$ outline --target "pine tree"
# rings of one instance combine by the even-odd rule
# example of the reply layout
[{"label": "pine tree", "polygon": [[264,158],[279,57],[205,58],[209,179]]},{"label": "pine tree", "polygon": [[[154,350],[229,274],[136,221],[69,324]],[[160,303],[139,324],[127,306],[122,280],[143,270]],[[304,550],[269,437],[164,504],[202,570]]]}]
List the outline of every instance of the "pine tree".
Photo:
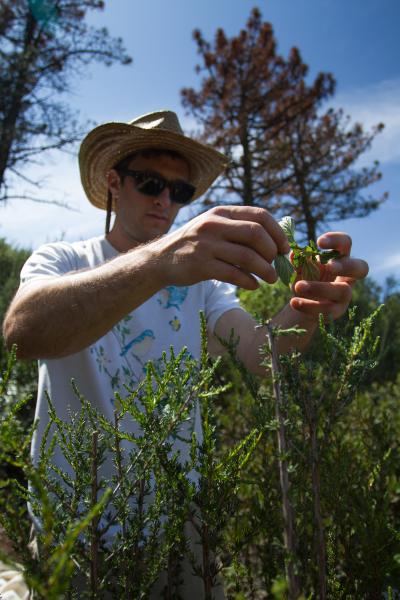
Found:
[{"label": "pine tree", "polygon": [[117,61],[127,65],[132,60],[126,53],[121,40],[111,38],[107,30],[90,27],[85,21],[88,11],[104,9],[104,2],[99,0],[6,0],[0,3],[0,83],[2,91],[0,102],[0,202],[18,196],[12,192],[11,182],[17,178],[28,181],[23,171],[38,155],[47,150],[64,148],[81,138],[83,132],[77,121],[76,116],[62,100],[62,95],[69,90],[72,75],[84,74],[88,64],[94,61],[109,65]]},{"label": "pine tree", "polygon": [[199,91],[189,88],[182,89],[183,106],[199,121],[203,131],[202,138],[226,154],[231,162],[219,187],[224,192],[233,193],[234,201],[249,205],[265,202],[282,184],[278,176],[282,168],[281,159],[274,141],[286,124],[292,121],[307,108],[332,95],[335,84],[332,77],[325,73],[319,74],[310,86],[305,81],[308,69],[297,49],[293,48],[286,59],[277,52],[277,44],[271,24],[262,21],[260,10],[254,8],[245,28],[236,36],[229,40],[222,28],[217,30],[214,45],[206,41],[198,29],[193,33],[203,64],[196,67],[197,73],[204,74]]},{"label": "pine tree", "polygon": [[321,114],[323,103],[332,98],[336,83],[331,74],[321,73],[310,83],[308,68],[296,47],[292,48],[287,59],[278,53],[277,44],[271,23],[263,22],[259,9],[254,9],[244,29],[236,36],[229,39],[223,29],[218,29],[213,44],[205,40],[201,32],[196,29],[194,37],[202,63],[195,68],[202,77],[199,89],[188,88],[182,89],[182,102],[188,113],[195,118],[201,129],[200,139],[213,145],[229,157],[230,163],[224,174],[217,182],[204,202],[208,206],[222,202],[266,207],[277,219],[288,214],[296,218],[300,229],[310,239],[314,239],[317,231],[330,220],[364,216],[379,206],[386,196],[379,199],[364,196],[364,190],[380,178],[377,162],[370,168],[358,169],[355,162],[370,146],[376,134],[382,130],[383,125],[379,124],[370,132],[365,132],[360,124],[351,125],[341,110],[328,110]]},{"label": "pine tree", "polygon": [[365,132],[361,123],[351,124],[349,116],[345,116],[343,110],[329,109],[321,116],[314,106],[301,114],[284,128],[276,141],[278,154],[286,155],[287,160],[283,185],[279,190],[272,204],[275,210],[282,215],[289,214],[295,218],[298,228],[308,240],[314,240],[321,231],[321,227],[329,222],[367,216],[386,199],[387,194],[383,194],[380,198],[375,198],[365,192],[366,188],[381,178],[376,160],[371,167],[357,167],[357,161],[364,152],[370,148],[375,137],[384,127],[381,122],[369,132]]}]

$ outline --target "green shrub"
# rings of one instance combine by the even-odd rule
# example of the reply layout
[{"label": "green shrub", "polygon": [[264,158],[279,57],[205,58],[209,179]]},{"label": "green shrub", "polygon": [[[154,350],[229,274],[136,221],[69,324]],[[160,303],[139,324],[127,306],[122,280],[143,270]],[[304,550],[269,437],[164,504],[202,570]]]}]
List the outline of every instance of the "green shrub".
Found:
[{"label": "green shrub", "polygon": [[[172,557],[186,551],[185,522],[191,521],[203,548],[200,557],[187,554],[204,590],[204,597],[211,600],[221,566],[217,558],[225,545],[224,530],[236,508],[236,490],[240,470],[244,468],[261,435],[256,428],[235,446],[218,457],[215,451],[214,399],[224,390],[214,385],[213,378],[217,363],[210,363],[205,347],[205,326],[203,322],[203,353],[200,363],[189,357],[184,348],[176,357],[172,351],[163,357],[164,368],[161,374],[149,362],[144,383],[125,398],[118,396],[114,423],[110,422],[91,408],[90,404],[74,389],[81,402],[81,412],[71,415],[70,422],[61,422],[49,398],[50,422],[41,445],[40,461],[36,466],[30,462],[29,449],[33,428],[27,431],[18,420],[19,405],[3,402],[0,426],[1,460],[19,468],[30,482],[29,490],[13,477],[0,480],[0,522],[19,554],[26,582],[39,598],[54,599],[80,597],[146,598],[159,573],[167,568]],[[202,403],[203,439],[196,439],[194,432],[188,440],[189,458],[182,461],[173,444],[199,399]],[[36,535],[40,559],[28,551],[29,523],[26,506],[27,501],[38,524]],[[69,466],[68,472],[61,471],[52,460],[56,446],[60,448]],[[134,436],[125,426],[129,419],[139,423],[142,431]],[[5,398],[10,371],[14,361],[13,356],[3,381],[1,398]],[[113,476],[107,478],[102,472],[103,462],[112,460]],[[1,559],[15,566],[15,558],[2,554]],[[193,470],[200,474],[198,485],[191,477]],[[174,599],[173,582],[168,580],[167,585]]]},{"label": "green shrub", "polygon": [[[81,397],[81,411],[67,423],[59,421],[49,398],[50,426],[38,466],[30,463],[30,443],[34,428],[23,416],[28,396],[11,403],[8,389],[15,384],[10,372],[16,359],[11,355],[0,389],[0,519],[19,556],[27,582],[38,598],[111,597],[146,598],[160,571],[168,570],[166,597],[174,598],[180,556],[185,553],[191,562],[206,600],[210,600],[221,573],[229,599],[314,597],[334,599],[380,599],[385,592],[390,596],[400,580],[399,496],[400,378],[394,376],[398,345],[397,321],[387,330],[399,307],[397,291],[387,293],[387,306],[371,315],[378,298],[372,286],[364,283],[355,294],[360,302],[359,312],[352,310],[336,324],[323,325],[306,355],[287,355],[273,365],[271,351],[276,336],[286,333],[270,329],[270,346],[265,348],[266,365],[274,375],[261,380],[251,376],[235,358],[235,338],[230,339],[228,356],[213,362],[207,355],[203,322],[203,352],[198,363],[184,353],[165,355],[162,375],[149,364],[145,381],[125,399],[119,397],[114,422],[108,422]],[[172,442],[198,398],[202,403],[203,439],[189,439],[189,458],[183,463],[174,451]],[[286,290],[264,286],[256,292],[242,297],[264,320],[282,301]],[[41,561],[29,551],[30,520],[27,513],[27,501],[43,527],[37,535]],[[200,562],[189,550],[183,524],[192,522],[202,549]],[[61,447],[71,469],[65,475],[51,463],[55,444]],[[125,418],[139,421],[144,435],[131,436],[121,427]],[[101,466],[104,460],[113,460],[114,474],[111,479],[102,476]],[[83,579],[86,592],[78,591],[77,577]],[[194,470],[200,474],[197,485],[190,476]],[[4,555],[0,557],[13,565],[16,559]],[[384,339],[378,344],[377,332]]]}]

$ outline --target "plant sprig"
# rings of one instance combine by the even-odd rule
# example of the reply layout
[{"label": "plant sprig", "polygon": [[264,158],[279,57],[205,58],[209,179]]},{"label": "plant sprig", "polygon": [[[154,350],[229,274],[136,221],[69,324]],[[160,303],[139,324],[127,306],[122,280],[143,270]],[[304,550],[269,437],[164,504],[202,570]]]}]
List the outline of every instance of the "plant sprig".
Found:
[{"label": "plant sprig", "polygon": [[289,216],[285,216],[278,223],[286,235],[291,249],[291,259],[286,255],[282,254],[278,254],[274,261],[274,267],[280,279],[285,285],[290,286],[294,284],[300,271],[303,279],[314,281],[320,280],[320,269],[318,264],[325,265],[329,260],[342,257],[338,250],[329,250],[325,251],[320,249],[312,239],[309,244],[303,247],[299,246],[295,239],[295,223],[293,218]]}]

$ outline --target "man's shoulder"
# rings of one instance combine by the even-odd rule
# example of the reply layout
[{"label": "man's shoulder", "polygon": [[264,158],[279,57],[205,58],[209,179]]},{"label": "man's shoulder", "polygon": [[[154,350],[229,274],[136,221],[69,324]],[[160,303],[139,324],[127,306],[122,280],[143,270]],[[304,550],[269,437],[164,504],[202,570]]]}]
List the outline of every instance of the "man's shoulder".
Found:
[{"label": "man's shoulder", "polygon": [[100,264],[111,258],[106,252],[110,252],[109,245],[104,236],[98,236],[84,240],[72,241],[61,240],[44,244],[35,250],[25,263],[21,273],[21,278],[26,278],[28,273],[41,273],[47,270],[51,273],[55,272],[60,273],[98,266]]},{"label": "man's shoulder", "polygon": [[112,254],[113,250],[103,235],[81,240],[72,241],[60,240],[44,244],[39,247],[33,254],[40,255],[67,257],[73,258],[76,260],[84,260],[87,258],[93,258],[97,261],[102,261],[107,260],[109,254]]},{"label": "man's shoulder", "polygon": [[99,247],[102,247],[105,241],[105,235],[93,237],[86,239],[76,240],[70,241],[62,240],[49,244],[45,245],[66,250],[77,251],[77,252],[82,251],[95,249]]},{"label": "man's shoulder", "polygon": [[48,249],[50,252],[51,250],[58,251],[68,251],[78,250],[82,248],[88,247],[92,247],[93,245],[101,243],[101,240],[105,240],[104,236],[98,236],[83,240],[76,240],[70,241],[62,239],[50,242],[46,242],[37,247],[33,252],[37,252]]},{"label": "man's shoulder", "polygon": [[75,252],[80,253],[94,255],[99,261],[103,261],[111,259],[119,255],[119,253],[110,243],[106,238],[104,234],[99,236],[93,237],[88,239],[74,242],[71,243],[71,246]]}]

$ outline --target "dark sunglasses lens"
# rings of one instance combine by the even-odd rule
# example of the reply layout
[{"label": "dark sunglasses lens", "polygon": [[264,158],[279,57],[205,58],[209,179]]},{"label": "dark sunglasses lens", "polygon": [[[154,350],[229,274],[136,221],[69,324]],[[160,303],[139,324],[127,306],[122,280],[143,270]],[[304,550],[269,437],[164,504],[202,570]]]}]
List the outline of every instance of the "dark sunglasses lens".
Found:
[{"label": "dark sunglasses lens", "polygon": [[184,182],[175,182],[170,184],[170,189],[171,199],[176,202],[181,204],[185,204],[190,202],[195,192],[195,187],[188,183]]},{"label": "dark sunglasses lens", "polygon": [[181,181],[168,182],[164,177],[155,173],[144,171],[138,171],[126,170],[126,174],[134,177],[137,191],[145,195],[156,197],[160,195],[167,185],[169,187],[171,200],[180,204],[185,204],[190,202],[195,193],[195,187],[187,182]]},{"label": "dark sunglasses lens", "polygon": [[165,180],[154,175],[142,173],[136,177],[136,182],[138,191],[146,195],[153,196],[158,196],[163,190],[165,188],[166,182]]}]

